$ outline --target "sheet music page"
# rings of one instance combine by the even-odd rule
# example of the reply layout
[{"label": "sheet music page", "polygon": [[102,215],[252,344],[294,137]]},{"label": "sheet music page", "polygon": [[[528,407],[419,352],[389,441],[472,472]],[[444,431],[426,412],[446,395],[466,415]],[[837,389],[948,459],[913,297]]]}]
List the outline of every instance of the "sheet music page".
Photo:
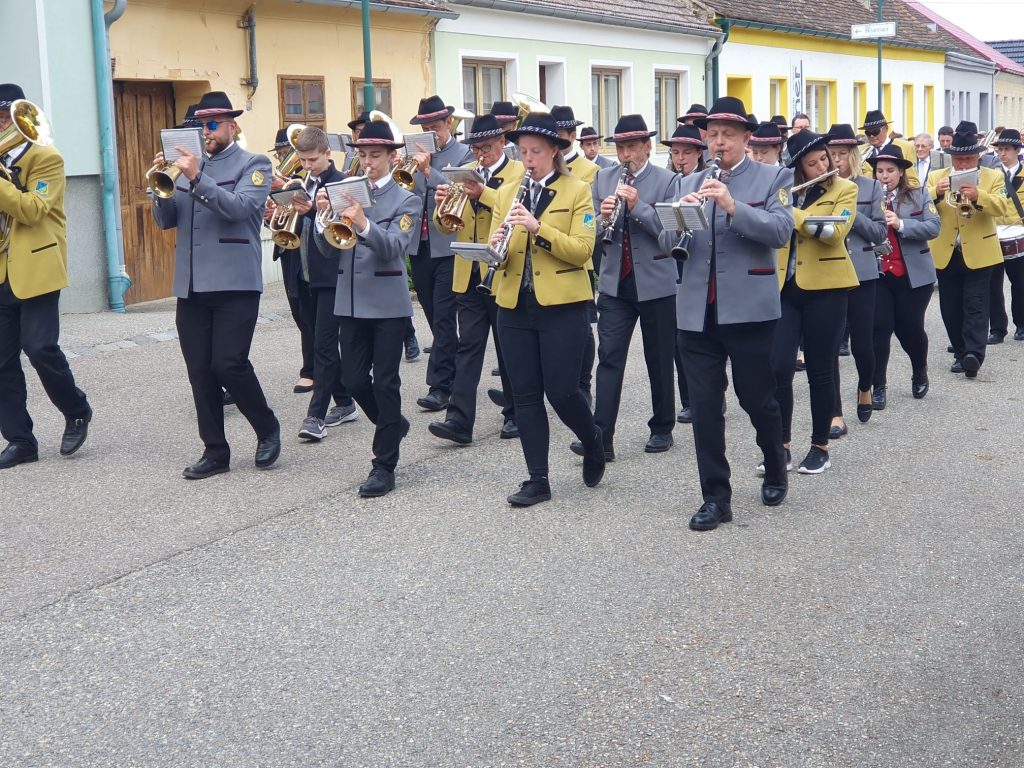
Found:
[{"label": "sheet music page", "polygon": [[413,133],[408,133],[404,134],[404,141],[407,154],[410,156],[420,153],[422,151],[418,145],[422,145],[423,149],[429,153],[433,153],[437,152],[436,132]]},{"label": "sheet music page", "polygon": [[656,203],[654,208],[665,231],[682,231],[683,225],[682,219],[677,210],[677,203]]},{"label": "sheet music page", "polygon": [[685,229],[692,232],[708,230],[708,222],[705,214],[703,205],[699,203],[685,203],[681,202],[676,204],[680,215],[681,215]]},{"label": "sheet music page", "polygon": [[171,164],[182,155],[175,147],[182,147],[201,160],[205,157],[204,146],[201,128],[183,128],[181,129],[161,129],[160,136],[162,149],[166,163]]},{"label": "sheet music page", "polygon": [[323,187],[327,192],[333,212],[340,215],[350,204],[345,195],[351,196],[365,209],[372,207],[373,202],[369,179],[365,177],[355,177],[328,184]]}]

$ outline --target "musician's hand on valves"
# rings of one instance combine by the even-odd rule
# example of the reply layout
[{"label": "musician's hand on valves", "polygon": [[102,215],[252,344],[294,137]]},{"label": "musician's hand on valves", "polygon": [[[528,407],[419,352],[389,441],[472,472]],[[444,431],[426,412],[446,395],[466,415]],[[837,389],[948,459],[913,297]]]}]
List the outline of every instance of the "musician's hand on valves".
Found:
[{"label": "musician's hand on valves", "polygon": [[439,207],[443,204],[449,193],[449,185],[439,185],[435,191],[435,206]]},{"label": "musician's hand on valves", "polygon": [[721,181],[714,179],[708,179],[702,185],[698,193],[706,199],[714,201],[721,210],[728,215],[732,215],[735,210],[735,201],[730,192],[728,187]]},{"label": "musician's hand on valves", "polygon": [[523,226],[530,234],[536,234],[540,225],[537,219],[520,203],[517,203],[512,206],[508,219],[509,224],[513,226]]},{"label": "musician's hand on valves", "polygon": [[606,197],[601,201],[600,212],[602,219],[606,221],[609,220],[614,211],[616,200],[614,194]]},{"label": "musician's hand on valves", "polygon": [[895,211],[887,210],[885,212],[886,223],[888,227],[898,231],[902,223]]},{"label": "musician's hand on valves", "polygon": [[937,182],[936,191],[939,196],[945,195],[949,191],[950,187],[950,180],[947,175]]},{"label": "musician's hand on valves", "polygon": [[463,183],[463,188],[465,192],[470,199],[477,200],[480,198],[484,189],[484,185],[478,182],[472,181],[467,181]]},{"label": "musician's hand on valves", "polygon": [[200,172],[200,167],[199,160],[185,148],[181,147],[174,147],[182,155],[174,161],[173,165],[181,170],[184,176],[190,181],[194,181]]},{"label": "musician's hand on valves", "polygon": [[638,196],[638,192],[635,188],[625,184],[619,184],[616,190],[616,195],[622,198],[625,202],[628,210],[632,211],[639,198]]},{"label": "musician's hand on valves", "polygon": [[678,202],[682,203],[693,204],[698,204],[703,202],[701,198],[698,194],[694,193],[689,193],[680,198]]},{"label": "musician's hand on valves", "polygon": [[155,154],[153,161],[153,165],[158,168],[165,167],[166,163],[163,152],[162,151]]},{"label": "musician's hand on valves", "polygon": [[315,201],[318,212],[326,210],[330,207],[330,202],[326,190],[322,189],[317,192]]},{"label": "musician's hand on valves", "polygon": [[359,202],[349,195],[345,194],[344,196],[349,206],[343,211],[342,215],[350,220],[355,228],[356,232],[361,232],[368,226],[368,220],[362,207]]},{"label": "musician's hand on valves", "polygon": [[959,189],[961,197],[974,203],[977,203],[978,199],[978,189],[975,185],[962,184]]}]

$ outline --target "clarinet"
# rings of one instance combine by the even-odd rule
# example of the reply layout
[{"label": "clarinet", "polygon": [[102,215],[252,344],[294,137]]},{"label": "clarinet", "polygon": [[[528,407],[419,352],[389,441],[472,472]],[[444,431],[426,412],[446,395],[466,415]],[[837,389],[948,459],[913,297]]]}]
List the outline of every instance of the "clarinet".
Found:
[{"label": "clarinet", "polygon": [[[873,248],[878,264],[879,275],[883,273],[883,261],[884,257],[890,255],[893,251],[892,247],[887,238],[886,240],[880,243]],[[891,194],[887,185],[883,185],[883,192],[886,211],[894,211],[893,201],[895,196],[895,189]]]},{"label": "clarinet", "polygon": [[[602,224],[604,231],[602,242],[607,244],[614,242],[615,226],[622,214],[624,199],[620,196],[616,195],[615,205],[610,218],[603,220]],[[628,162],[624,163],[616,185],[616,188],[626,182],[626,179],[630,172]]]},{"label": "clarinet", "polygon": [[[693,237],[693,233],[687,230],[682,233],[678,242],[671,250],[671,255],[679,262],[685,261],[688,257],[688,249]],[[721,175],[721,168],[720,164],[723,157],[723,153],[719,151],[709,163],[705,171],[705,176],[700,185],[710,179],[718,180]]]},{"label": "clarinet", "polygon": [[505,229],[503,236],[494,249],[496,258],[493,262],[488,264],[488,269],[484,278],[476,287],[476,292],[487,295],[493,295],[492,285],[498,267],[508,259],[508,251],[514,227],[508,225],[511,209],[517,204],[523,203],[529,190],[531,178],[527,170],[502,225]]}]

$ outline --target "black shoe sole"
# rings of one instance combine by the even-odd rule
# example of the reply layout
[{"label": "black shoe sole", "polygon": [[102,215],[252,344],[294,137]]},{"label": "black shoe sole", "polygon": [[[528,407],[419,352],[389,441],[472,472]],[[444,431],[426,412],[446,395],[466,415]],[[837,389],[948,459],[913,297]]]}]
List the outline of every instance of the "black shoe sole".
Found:
[{"label": "black shoe sole", "polygon": [[713,524],[695,524],[693,520],[690,521],[689,526],[690,530],[702,532],[703,531],[707,531],[714,530],[721,525],[725,523],[732,522],[733,518],[730,513],[728,516],[720,518],[719,521]]},{"label": "black shoe sole", "polygon": [[391,492],[395,488],[389,488],[381,491],[367,492],[360,488],[359,493],[359,498],[378,498],[386,495]]},{"label": "black shoe sole", "polygon": [[74,454],[84,445],[86,441],[85,435],[78,443],[69,449],[66,449],[62,446],[59,451],[60,455],[64,457],[68,457]]},{"label": "black shoe sole", "polygon": [[21,464],[34,463],[38,461],[38,453],[34,456],[30,456],[19,459],[11,463],[0,465],[0,470],[14,467]]},{"label": "black shoe sole", "polygon": [[653,447],[646,445],[644,449],[645,453],[660,453],[669,451],[673,447],[674,443],[669,443],[663,447]]},{"label": "black shoe sole", "polygon": [[978,357],[968,352],[964,357],[961,362],[965,374],[969,376],[973,374],[976,375],[981,366],[981,362]]},{"label": "black shoe sole", "polygon": [[453,432],[436,424],[432,423],[428,425],[428,431],[433,435],[441,439],[447,440],[460,445],[468,445],[472,443],[472,437],[468,435]]},{"label": "black shoe sole", "polygon": [[518,430],[513,433],[509,433],[505,431],[501,431],[499,435],[500,439],[518,439],[520,435],[519,434]]},{"label": "black shoe sole", "polygon": [[187,471],[183,471],[182,475],[185,479],[192,480],[200,480],[229,472],[230,468],[225,466],[226,467],[221,467],[206,473],[188,473]]},{"label": "black shoe sole", "polygon": [[552,497],[549,491],[548,493],[532,496],[528,498],[524,497],[518,497],[514,494],[507,497],[507,501],[511,506],[519,508],[529,507],[540,502],[549,501]]},{"label": "black shoe sole", "polygon": [[280,442],[272,456],[261,460],[258,459],[254,461],[255,466],[257,469],[264,470],[271,468],[276,463],[280,456],[281,451]]}]

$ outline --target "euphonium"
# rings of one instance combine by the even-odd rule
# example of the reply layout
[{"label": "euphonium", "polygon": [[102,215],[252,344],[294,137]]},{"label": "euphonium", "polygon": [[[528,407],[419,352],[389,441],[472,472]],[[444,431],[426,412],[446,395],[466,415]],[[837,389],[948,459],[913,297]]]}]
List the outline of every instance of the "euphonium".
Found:
[{"label": "euphonium", "polygon": [[476,287],[476,292],[487,295],[493,295],[492,286],[498,266],[507,261],[509,248],[514,228],[508,223],[512,208],[517,204],[522,204],[526,197],[532,180],[528,172],[526,172],[502,225],[505,229],[503,236],[494,249],[497,258],[496,262],[488,265],[488,269],[484,278]]},{"label": "euphonium", "polygon": [[[301,216],[291,203],[286,206],[278,206],[268,224],[274,243],[279,247],[285,250],[293,250],[299,248],[301,240],[297,230]],[[303,182],[298,179],[292,179],[281,189],[284,190],[302,186]]]},{"label": "euphonium", "polygon": [[454,183],[450,185],[448,194],[442,204],[437,208],[438,230],[449,235],[459,232],[464,228],[463,216],[466,205],[469,199],[468,195],[465,191],[463,184],[459,183]]},{"label": "euphonium", "polygon": [[[53,144],[52,130],[49,122],[42,110],[30,101],[23,99],[18,99],[11,103],[10,110],[12,121],[10,125],[0,133],[0,155],[4,154],[26,141],[39,146],[49,146]],[[5,213],[0,213],[0,254],[8,248],[13,217]],[[13,182],[12,174],[0,163],[0,176]]]}]

